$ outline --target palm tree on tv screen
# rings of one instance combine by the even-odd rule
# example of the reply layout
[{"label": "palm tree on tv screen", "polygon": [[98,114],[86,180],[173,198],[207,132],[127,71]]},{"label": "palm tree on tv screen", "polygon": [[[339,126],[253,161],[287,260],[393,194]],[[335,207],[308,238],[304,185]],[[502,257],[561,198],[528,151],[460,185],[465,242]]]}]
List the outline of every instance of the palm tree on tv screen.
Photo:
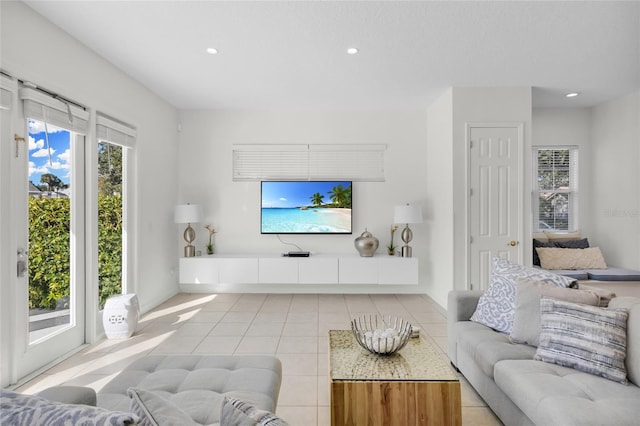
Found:
[{"label": "palm tree on tv screen", "polygon": [[315,193],[310,197],[311,199],[311,201],[314,206],[318,206],[322,205],[323,201],[324,195],[323,195],[319,193]]},{"label": "palm tree on tv screen", "polygon": [[332,189],[330,193],[330,197],[332,201],[336,207],[345,207],[347,208],[351,206],[351,185],[347,188],[343,188],[342,185],[338,185]]}]

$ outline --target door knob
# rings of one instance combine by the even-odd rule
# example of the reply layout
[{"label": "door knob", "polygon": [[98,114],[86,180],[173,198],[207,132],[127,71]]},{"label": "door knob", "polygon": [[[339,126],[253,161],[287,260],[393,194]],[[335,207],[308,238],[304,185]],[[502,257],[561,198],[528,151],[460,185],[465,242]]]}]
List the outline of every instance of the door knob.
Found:
[{"label": "door knob", "polygon": [[515,240],[512,240],[506,244],[509,246],[512,246],[513,247],[519,244],[519,242]]}]

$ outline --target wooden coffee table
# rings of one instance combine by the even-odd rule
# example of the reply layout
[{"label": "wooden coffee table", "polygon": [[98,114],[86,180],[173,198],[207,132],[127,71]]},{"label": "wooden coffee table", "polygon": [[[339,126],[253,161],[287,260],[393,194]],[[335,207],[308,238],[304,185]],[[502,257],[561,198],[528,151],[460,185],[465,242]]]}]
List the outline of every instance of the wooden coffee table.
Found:
[{"label": "wooden coffee table", "polygon": [[331,408],[331,425],[336,426],[348,425],[359,426],[383,426],[396,425],[401,426],[424,425],[441,426],[448,425],[457,426],[461,425],[461,400],[459,380],[446,358],[424,338],[413,338],[401,351],[389,356],[373,355],[358,345],[350,330],[329,330],[329,352]]}]

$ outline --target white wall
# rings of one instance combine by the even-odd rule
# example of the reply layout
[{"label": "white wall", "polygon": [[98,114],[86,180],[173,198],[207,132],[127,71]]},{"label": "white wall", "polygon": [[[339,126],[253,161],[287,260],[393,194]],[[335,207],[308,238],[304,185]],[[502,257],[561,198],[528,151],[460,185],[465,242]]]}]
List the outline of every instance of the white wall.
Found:
[{"label": "white wall", "polygon": [[[531,136],[531,87],[496,87],[476,88],[454,87],[446,91],[428,110],[428,153],[427,157],[429,206],[429,222],[431,234],[429,253],[429,265],[428,294],[441,306],[446,307],[448,291],[468,289],[467,252],[468,248],[467,221],[468,168],[467,160],[466,125],[473,122],[524,123],[524,161],[525,165],[523,189],[530,183],[529,171]],[[524,211],[530,211],[530,198],[525,197]],[[525,229],[529,226],[530,220],[525,219]]]},{"label": "white wall", "polygon": [[[367,228],[381,241],[377,254],[386,255],[385,247],[389,242],[394,206],[408,202],[426,206],[430,201],[426,189],[426,111],[412,110],[391,111],[365,110],[217,110],[213,111],[181,111],[182,128],[178,161],[180,202],[198,203],[204,206],[206,223],[211,223],[220,231],[214,236],[217,253],[281,253],[292,248],[280,243],[275,235],[261,235],[259,230],[260,208],[260,182],[232,182],[232,144],[386,144],[385,161],[386,182],[353,182],[353,235],[294,235],[281,237],[312,252],[323,253],[356,253],[353,240]],[[414,292],[424,292],[426,264],[428,255],[426,224],[412,225],[414,236],[412,243],[414,257],[419,257],[421,271],[420,288],[413,287]],[[197,228],[196,248],[204,252],[208,234],[201,223]],[[181,255],[181,228],[175,232],[175,260]],[[397,246],[400,237],[398,232],[394,238]]]},{"label": "white wall", "polygon": [[[523,160],[524,167],[522,191],[528,191],[530,182],[532,111],[532,95],[530,87],[495,87],[473,88],[455,87],[453,91],[453,186],[454,196],[453,201],[454,223],[454,289],[464,289],[468,287],[468,271],[466,259],[469,237],[466,231],[468,222],[467,202],[468,198],[467,175],[467,163],[466,124],[476,122],[485,123],[496,122],[524,123]],[[523,221],[523,232],[526,240],[530,239],[530,221],[531,197],[524,197],[523,211],[526,215]],[[523,246],[524,259],[531,259],[531,247]]]},{"label": "white wall", "polygon": [[89,107],[93,116],[97,110],[136,126],[138,135],[134,163],[130,169],[134,183],[134,220],[131,231],[138,231],[139,238],[134,243],[132,284],[139,297],[143,311],[153,307],[177,292],[177,274],[175,270],[175,248],[173,212],[177,191],[177,111],[142,85],[120,71],[59,28],[44,19],[23,3],[2,1],[1,5],[1,68],[16,78],[29,81]]},{"label": "white wall", "polygon": [[576,108],[556,109],[549,108],[533,109],[533,145],[577,145],[579,149],[579,226],[584,236],[588,238],[591,245],[600,247],[609,265],[640,269],[640,173],[637,168],[640,163],[640,91],[592,108]]},{"label": "white wall", "polygon": [[547,146],[566,145],[577,146],[579,150],[578,163],[579,172],[578,191],[578,206],[579,212],[578,227],[586,238],[591,235],[591,210],[588,205],[591,196],[592,178],[592,148],[591,138],[592,108],[535,108],[533,112],[532,146]]},{"label": "white wall", "polygon": [[427,128],[428,136],[427,159],[426,165],[427,173],[427,192],[429,196],[429,200],[425,214],[428,237],[428,257],[426,275],[428,294],[441,306],[446,307],[447,293],[453,289],[454,277],[453,254],[454,250],[453,173],[453,89],[449,89],[429,107]]},{"label": "white wall", "polygon": [[589,207],[591,211],[593,225],[590,230],[593,241],[597,241],[608,264],[640,270],[640,90],[629,95],[593,108],[592,141],[593,150],[591,167],[584,172],[592,175],[592,188]]}]

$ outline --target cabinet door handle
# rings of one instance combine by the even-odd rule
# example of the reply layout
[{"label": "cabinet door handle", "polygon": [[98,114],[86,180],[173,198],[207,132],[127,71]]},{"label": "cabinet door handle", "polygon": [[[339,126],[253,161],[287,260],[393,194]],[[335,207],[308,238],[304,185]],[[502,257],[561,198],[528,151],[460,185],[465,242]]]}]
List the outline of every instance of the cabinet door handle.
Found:
[{"label": "cabinet door handle", "polygon": [[515,240],[512,240],[506,244],[509,246],[512,246],[513,247],[518,245],[519,243],[519,242]]}]

